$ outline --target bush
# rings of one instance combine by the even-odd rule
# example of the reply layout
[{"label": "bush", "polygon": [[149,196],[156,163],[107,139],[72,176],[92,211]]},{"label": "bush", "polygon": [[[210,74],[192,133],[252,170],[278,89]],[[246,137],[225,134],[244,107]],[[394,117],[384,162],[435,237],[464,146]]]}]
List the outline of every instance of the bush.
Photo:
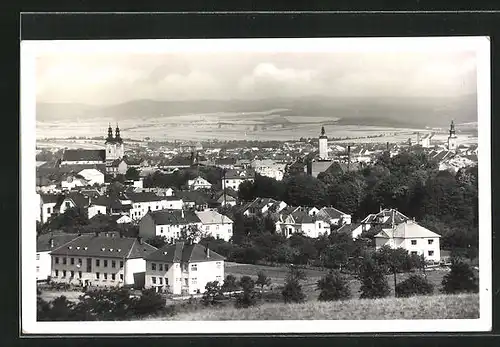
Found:
[{"label": "bush", "polygon": [[397,285],[395,289],[397,297],[407,297],[417,295],[428,295],[433,293],[434,287],[425,277],[418,275],[412,275],[407,279],[401,282]]},{"label": "bush", "polygon": [[477,279],[469,265],[457,258],[453,258],[449,273],[445,275],[442,281],[442,285],[441,292],[448,294],[451,294],[465,292],[478,292],[478,283]]},{"label": "bush", "polygon": [[227,275],[221,288],[224,293],[237,291],[239,288],[239,286],[236,280],[236,277],[232,275]]},{"label": "bush", "polygon": [[207,306],[220,304],[222,300],[224,297],[221,286],[218,281],[214,281],[212,282],[208,282],[205,287],[205,291],[203,295],[202,300],[203,304]]},{"label": "bush", "polygon": [[320,301],[330,301],[346,299],[350,298],[351,294],[350,289],[348,283],[344,277],[337,271],[330,271],[326,276],[320,279],[317,283],[317,288],[320,292],[318,299]]},{"label": "bush", "polygon": [[135,314],[140,316],[144,315],[153,314],[157,312],[165,309],[165,305],[166,303],[165,299],[161,294],[156,292],[153,288],[149,289],[142,290],[142,295],[137,299],[134,302],[132,306]]},{"label": "bush", "polygon": [[300,285],[300,281],[306,279],[304,271],[292,265],[285,281],[284,287],[282,291],[282,295],[285,303],[293,303],[291,302],[299,303],[305,301],[305,295],[302,290],[302,286]]},{"label": "bush", "polygon": [[385,269],[377,264],[371,259],[366,259],[361,267],[360,276],[361,282],[362,284],[360,288],[361,293],[360,298],[382,298],[388,296],[390,292],[389,286],[387,280],[385,276]]},{"label": "bush", "polygon": [[238,295],[235,305],[238,308],[246,308],[252,306],[256,304],[255,293],[255,282],[248,276],[244,276],[240,279],[239,284],[244,291]]}]

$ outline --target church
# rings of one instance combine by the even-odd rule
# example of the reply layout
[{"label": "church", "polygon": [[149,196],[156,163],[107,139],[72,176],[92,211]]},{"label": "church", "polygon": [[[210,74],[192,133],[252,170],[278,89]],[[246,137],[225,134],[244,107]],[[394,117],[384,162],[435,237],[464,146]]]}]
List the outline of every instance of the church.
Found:
[{"label": "church", "polygon": [[60,164],[61,167],[70,166],[94,166],[98,167],[105,166],[106,170],[106,173],[121,173],[124,169],[126,172],[127,167],[119,169],[121,164],[127,165],[123,162],[124,154],[124,145],[123,140],[120,135],[120,130],[117,124],[114,137],[112,128],[109,124],[107,137],[105,141],[105,149],[100,150],[68,149],[64,151]]}]

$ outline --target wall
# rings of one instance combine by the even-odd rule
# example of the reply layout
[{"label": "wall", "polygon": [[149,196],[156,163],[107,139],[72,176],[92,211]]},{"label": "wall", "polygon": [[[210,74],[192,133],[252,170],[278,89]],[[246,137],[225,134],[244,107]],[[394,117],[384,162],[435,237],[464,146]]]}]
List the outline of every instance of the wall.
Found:
[{"label": "wall", "polygon": [[144,282],[141,286],[140,283],[135,283],[134,275],[141,275],[138,277],[142,277],[142,274],[146,272],[146,263],[145,259],[141,258],[137,258],[135,259],[128,259],[125,264],[125,285],[133,285],[140,288],[141,287],[144,286]]},{"label": "wall", "polygon": [[233,223],[218,223],[216,224],[210,224],[202,225],[201,228],[204,234],[207,234],[217,239],[218,238],[222,239],[227,242],[228,242],[231,237],[232,237],[233,229]]},{"label": "wall", "polygon": [[93,205],[88,208],[88,217],[89,219],[100,213],[101,214],[105,215],[106,213],[106,206]]},{"label": "wall", "polygon": [[[54,212],[54,208],[56,204],[57,203],[46,203],[41,206],[41,219],[42,223],[46,223],[49,218],[51,217]],[[48,212],[48,208],[50,208],[50,213]]]},{"label": "wall", "polygon": [[79,174],[87,180],[89,185],[99,184],[100,185],[104,184],[104,174],[98,170],[94,169],[85,169],[79,172]]},{"label": "wall", "polygon": [[327,151],[328,142],[326,138],[320,138],[319,141],[319,155],[320,159],[327,159],[328,157],[328,149]]},{"label": "wall", "polygon": [[[219,281],[219,283],[222,283],[224,279],[224,261],[217,262],[213,261],[206,261],[208,262],[190,263],[188,273],[189,293],[191,294],[195,294],[199,291],[200,293],[204,293],[206,284],[213,281]],[[195,271],[192,270],[192,265],[197,265],[197,270]]]},{"label": "wall", "polygon": [[36,279],[39,280],[47,280],[50,275],[51,277],[51,258],[50,253],[51,252],[48,251],[44,252],[37,252],[36,261]]},{"label": "wall", "polygon": [[[169,263],[154,261],[146,261],[146,272],[145,287],[148,288],[156,287],[163,290],[169,289],[171,293],[176,294],[181,294],[181,281],[177,280],[181,278],[181,272],[180,268],[179,263]],[[152,270],[152,266],[153,262],[156,266],[156,270]],[[156,283],[153,283],[152,277],[155,277]],[[160,271],[160,264],[162,264],[162,271]],[[162,283],[160,284],[159,278],[162,278]]]},{"label": "wall", "polygon": [[150,215],[146,215],[140,220],[139,225],[139,236],[143,237],[144,239],[148,239],[154,237],[156,234],[156,230],[155,225],[153,219]]},{"label": "wall", "polygon": [[[439,238],[406,238],[402,244],[402,248],[403,247],[410,252],[417,252],[418,255],[424,254],[425,259],[431,261],[439,262],[440,260]],[[428,251],[434,251],[433,257],[428,255]],[[412,246],[411,240],[416,240],[417,244]],[[429,245],[428,242],[429,239],[433,240],[432,245]]]}]

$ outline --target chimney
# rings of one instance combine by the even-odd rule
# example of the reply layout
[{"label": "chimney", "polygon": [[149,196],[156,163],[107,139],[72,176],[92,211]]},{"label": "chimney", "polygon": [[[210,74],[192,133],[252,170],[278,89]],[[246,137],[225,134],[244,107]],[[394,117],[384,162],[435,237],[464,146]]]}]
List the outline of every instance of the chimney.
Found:
[{"label": "chimney", "polygon": [[184,211],[185,210],[181,209],[181,218],[185,219],[184,218],[185,216],[184,215]]},{"label": "chimney", "polygon": [[389,142],[387,142],[386,145],[386,150],[389,151]]},{"label": "chimney", "polygon": [[99,231],[96,231],[95,233],[95,237],[98,237],[99,235]]},{"label": "chimney", "polygon": [[206,254],[206,258],[210,258],[210,249],[209,249],[207,244],[205,251]]},{"label": "chimney", "polygon": [[50,238],[49,242],[50,248],[53,248],[54,246],[54,242],[53,238]]},{"label": "chimney", "polygon": [[312,163],[311,159],[308,159],[307,162],[307,175],[312,175]]},{"label": "chimney", "polygon": [[142,237],[139,236],[137,239],[140,245],[142,245]]}]

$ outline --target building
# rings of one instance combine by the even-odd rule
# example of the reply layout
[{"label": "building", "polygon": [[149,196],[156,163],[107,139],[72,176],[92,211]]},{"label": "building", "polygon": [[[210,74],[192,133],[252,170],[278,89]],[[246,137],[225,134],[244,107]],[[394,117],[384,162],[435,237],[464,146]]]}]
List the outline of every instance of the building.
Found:
[{"label": "building", "polygon": [[64,151],[63,156],[60,163],[60,166],[73,165],[95,165],[104,164],[106,161],[106,150],[98,150],[68,149]]},{"label": "building", "polygon": [[411,220],[407,220],[391,228],[384,229],[375,235],[376,249],[386,246],[393,248],[402,248],[406,250],[411,254],[415,255],[424,256],[425,260],[431,262],[436,263],[440,263],[440,235],[423,227]]},{"label": "building", "polygon": [[51,256],[51,251],[60,247],[71,241],[79,236],[78,234],[65,233],[59,232],[61,233],[50,233],[41,235],[37,237],[36,250],[36,277],[37,281],[47,281],[51,279],[51,271],[52,267]]},{"label": "building", "polygon": [[217,193],[215,199],[216,199],[216,203],[221,206],[229,206],[234,207],[237,203],[238,197],[236,192],[231,189],[227,189],[224,191],[220,191],[222,192]]},{"label": "building", "polygon": [[52,265],[51,280],[58,283],[68,283],[76,285],[106,287],[131,286],[138,288],[144,287],[146,264],[145,257],[158,249],[144,242],[139,238],[120,237],[119,233],[84,234],[51,251]]},{"label": "building", "polygon": [[156,211],[166,209],[182,209],[183,205],[183,202],[181,198],[168,196],[159,196],[153,193],[126,193],[123,198],[122,203],[131,203],[130,216],[133,220],[139,220],[143,217],[150,211]]},{"label": "building", "polygon": [[105,156],[106,162],[114,162],[115,160],[119,160],[123,159],[124,155],[124,145],[123,140],[120,135],[120,130],[117,124],[115,131],[115,135],[113,138],[113,134],[112,129],[110,124],[108,130],[108,135],[106,139],[105,144],[106,149],[105,151],[106,155]]},{"label": "building", "polygon": [[61,181],[61,187],[63,191],[67,191],[75,189],[75,188],[84,187],[90,186],[89,182],[81,176],[78,174],[66,174],[62,180]]},{"label": "building", "polygon": [[262,176],[269,177],[279,181],[283,179],[286,167],[286,163],[278,162],[274,160],[255,160],[251,162],[251,166],[255,172]]},{"label": "building", "polygon": [[181,233],[191,227],[199,231],[201,236],[202,230],[202,224],[200,219],[193,211],[175,210],[161,210],[157,211],[150,211],[139,221],[139,235],[145,239],[148,239],[157,236],[162,236],[166,237],[167,241],[171,242],[182,237]]},{"label": "building", "polygon": [[222,239],[227,242],[232,238],[233,232],[233,222],[230,218],[215,211],[209,210],[204,211],[199,211],[195,212],[201,222],[201,229],[205,236],[211,236],[216,239]]},{"label": "building", "polygon": [[117,175],[125,175],[128,169],[128,165],[124,159],[120,158],[119,159],[111,160],[106,162],[106,173],[110,175],[116,176]]},{"label": "building", "polygon": [[450,126],[449,134],[447,142],[447,150],[450,151],[456,151],[457,149],[457,137],[455,133],[455,127],[454,122],[452,119]]},{"label": "building", "polygon": [[285,237],[289,237],[295,234],[301,234],[308,237],[316,238],[322,235],[330,233],[330,225],[327,220],[311,213],[308,208],[298,207],[291,209],[291,211],[287,209],[286,212],[280,214],[279,219],[277,223],[280,231]]},{"label": "building", "polygon": [[104,184],[104,173],[96,169],[84,169],[77,173],[79,175],[85,179],[88,183],[88,185],[99,185],[99,186]]},{"label": "building", "polygon": [[212,184],[202,177],[200,176],[199,176],[192,180],[188,180],[188,188],[193,190],[204,189],[210,189],[212,186]]},{"label": "building", "polygon": [[433,138],[434,134],[432,133],[424,135],[422,138],[419,139],[418,144],[419,144],[424,148],[429,148],[433,147],[431,143],[431,139]]},{"label": "building", "polygon": [[321,129],[321,134],[319,137],[319,159],[322,160],[328,160],[328,139],[326,135],[325,136],[325,132],[324,125]]},{"label": "building", "polygon": [[190,209],[199,211],[208,209],[210,204],[212,203],[210,198],[207,195],[200,191],[178,191],[174,193],[178,198],[182,199],[184,209]]},{"label": "building", "polygon": [[245,216],[252,216],[258,214],[265,214],[268,212],[278,213],[288,206],[285,202],[276,200],[271,198],[255,198],[254,200],[244,205],[241,210]]},{"label": "building", "polygon": [[385,228],[391,228],[411,219],[400,212],[394,209],[383,209],[381,208],[379,212],[375,214],[370,214],[362,220],[356,228],[352,230],[352,235],[353,239],[358,238],[363,232],[367,232],[373,228],[378,228],[376,230],[381,230]]},{"label": "building", "polygon": [[63,195],[46,194],[39,194],[40,198],[40,218],[39,218],[42,223],[46,223],[52,215],[57,215],[59,212],[56,206],[60,206],[61,202],[65,199]]},{"label": "building", "polygon": [[340,227],[346,224],[351,224],[351,215],[338,210],[333,207],[322,207],[315,215],[324,219],[332,226],[336,227]]},{"label": "building", "polygon": [[254,176],[248,173],[247,171],[243,170],[228,170],[222,179],[222,189],[230,188],[238,192],[240,184],[247,181],[252,182],[254,181]]},{"label": "building", "polygon": [[207,283],[215,281],[222,283],[224,279],[224,257],[199,244],[187,244],[181,242],[171,245],[167,245],[148,255],[146,259],[146,288],[156,288],[157,291],[168,291],[176,295],[187,295],[201,293],[205,292],[205,287]]}]

